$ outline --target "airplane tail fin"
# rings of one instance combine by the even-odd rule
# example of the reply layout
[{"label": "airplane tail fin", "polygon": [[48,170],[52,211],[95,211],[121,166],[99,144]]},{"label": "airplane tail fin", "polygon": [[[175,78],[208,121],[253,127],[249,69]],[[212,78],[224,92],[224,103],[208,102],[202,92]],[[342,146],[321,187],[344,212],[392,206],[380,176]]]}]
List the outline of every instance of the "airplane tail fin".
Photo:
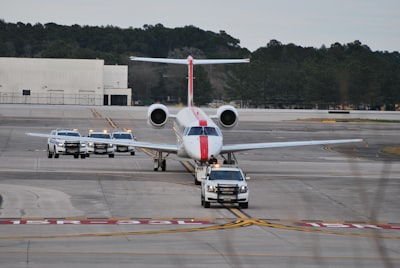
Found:
[{"label": "airplane tail fin", "polygon": [[188,107],[194,106],[193,99],[193,78],[194,80],[193,71],[193,65],[221,64],[243,63],[247,63],[251,60],[247,59],[195,59],[194,60],[192,56],[188,56],[187,59],[179,59],[161,58],[157,58],[137,57],[131,56],[129,60],[147,62],[161,63],[182,64],[186,64],[188,67]]}]

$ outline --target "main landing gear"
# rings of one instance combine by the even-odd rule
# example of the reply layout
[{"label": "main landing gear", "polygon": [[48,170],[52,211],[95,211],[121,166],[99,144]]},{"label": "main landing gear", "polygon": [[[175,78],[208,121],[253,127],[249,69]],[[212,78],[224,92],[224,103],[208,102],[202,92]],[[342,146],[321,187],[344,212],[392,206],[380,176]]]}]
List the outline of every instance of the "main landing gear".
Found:
[{"label": "main landing gear", "polygon": [[166,157],[170,154],[167,154],[163,159],[162,152],[157,152],[157,158],[154,158],[154,171],[158,171],[160,167],[162,171],[166,171]]},{"label": "main landing gear", "polygon": [[232,152],[230,152],[225,155],[227,156],[225,156],[221,154],[221,155],[223,158],[224,159],[223,164],[231,165],[235,165],[238,162],[235,156]]}]

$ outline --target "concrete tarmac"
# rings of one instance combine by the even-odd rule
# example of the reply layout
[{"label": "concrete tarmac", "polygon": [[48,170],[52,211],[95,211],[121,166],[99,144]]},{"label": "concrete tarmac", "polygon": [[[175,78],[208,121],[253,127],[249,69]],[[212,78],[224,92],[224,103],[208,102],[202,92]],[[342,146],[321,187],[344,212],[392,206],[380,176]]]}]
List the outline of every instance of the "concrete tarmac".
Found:
[{"label": "concrete tarmac", "polygon": [[[60,159],[48,159],[46,153],[46,139],[25,136],[26,132],[50,133],[54,128],[77,128],[85,135],[89,129],[112,129],[110,118],[117,128],[131,128],[139,140],[172,143],[176,142],[171,128],[153,130],[146,125],[146,107],[97,107],[42,105],[1,105],[0,110],[0,267],[254,267],[400,267],[400,217],[398,205],[400,200],[400,158],[382,153],[381,149],[388,146],[398,146],[399,123],[360,122],[334,122],[334,118],[400,120],[397,112],[352,112],[348,114],[331,114],[327,111],[253,110],[239,110],[241,120],[237,128],[224,132],[224,143],[235,143],[321,139],[364,138],[364,143],[333,146],[312,146],[256,150],[236,154],[240,167],[249,175],[250,199],[249,208],[241,210],[236,206],[213,205],[209,210],[200,206],[200,188],[193,183],[193,176],[187,168],[187,160],[172,155],[167,159],[167,172],[153,172],[153,160],[143,152],[137,152],[135,156],[119,153],[114,159],[99,155],[83,159],[60,155]],[[207,109],[210,114],[216,110]]]}]

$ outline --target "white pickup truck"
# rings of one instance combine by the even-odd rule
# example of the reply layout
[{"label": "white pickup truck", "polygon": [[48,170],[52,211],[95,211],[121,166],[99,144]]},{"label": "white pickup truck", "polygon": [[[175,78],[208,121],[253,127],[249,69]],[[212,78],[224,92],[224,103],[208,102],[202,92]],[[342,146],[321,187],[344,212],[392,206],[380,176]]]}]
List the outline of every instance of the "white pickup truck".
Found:
[{"label": "white pickup truck", "polygon": [[81,137],[80,133],[75,129],[56,129],[52,130],[50,134],[53,135],[60,136],[56,138],[48,138],[47,147],[48,158],[59,158],[59,155],[72,155],[76,158],[79,158],[80,155],[82,159],[86,157],[87,151],[86,143],[74,140],[75,141],[68,140],[68,137]]},{"label": "white pickup truck", "polygon": [[218,165],[208,165],[206,175],[202,180],[201,185],[201,205],[208,209],[211,203],[238,203],[240,208],[248,208],[249,196],[249,189],[246,181],[251,178],[245,176],[243,172],[240,168],[233,166],[228,166],[222,167]]}]

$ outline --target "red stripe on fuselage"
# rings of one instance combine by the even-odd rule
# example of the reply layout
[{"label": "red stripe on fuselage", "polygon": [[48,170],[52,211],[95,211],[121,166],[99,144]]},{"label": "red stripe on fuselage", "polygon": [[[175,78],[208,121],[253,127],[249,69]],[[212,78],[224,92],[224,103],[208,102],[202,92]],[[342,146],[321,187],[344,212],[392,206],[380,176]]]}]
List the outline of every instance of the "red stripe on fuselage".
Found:
[{"label": "red stripe on fuselage", "polygon": [[199,126],[207,126],[207,120],[199,120]]},{"label": "red stripe on fuselage", "polygon": [[[200,155],[200,161],[207,161],[208,159],[208,154],[209,150],[208,146],[208,136],[202,135],[199,137]],[[208,124],[207,119],[204,115],[200,110],[199,108],[191,105],[190,109],[194,116],[198,121],[199,126],[207,126]],[[189,90],[191,88],[190,84],[189,86]],[[189,74],[190,76],[190,71]]]},{"label": "red stripe on fuselage", "polygon": [[[199,137],[200,155],[200,161],[207,161],[208,159],[208,136],[202,135]],[[199,112],[200,109],[196,107],[192,106],[193,107],[190,107],[192,112],[194,116],[198,121],[198,125],[203,127],[208,125],[207,118],[203,118],[205,117]]]},{"label": "red stripe on fuselage", "polygon": [[203,161],[207,161],[208,159],[208,136],[201,136],[199,137],[200,145],[200,160]]},{"label": "red stripe on fuselage", "polygon": [[[208,159],[208,136],[200,136],[200,147],[201,161],[207,161]],[[199,126],[207,126],[207,120],[199,120]]]}]

